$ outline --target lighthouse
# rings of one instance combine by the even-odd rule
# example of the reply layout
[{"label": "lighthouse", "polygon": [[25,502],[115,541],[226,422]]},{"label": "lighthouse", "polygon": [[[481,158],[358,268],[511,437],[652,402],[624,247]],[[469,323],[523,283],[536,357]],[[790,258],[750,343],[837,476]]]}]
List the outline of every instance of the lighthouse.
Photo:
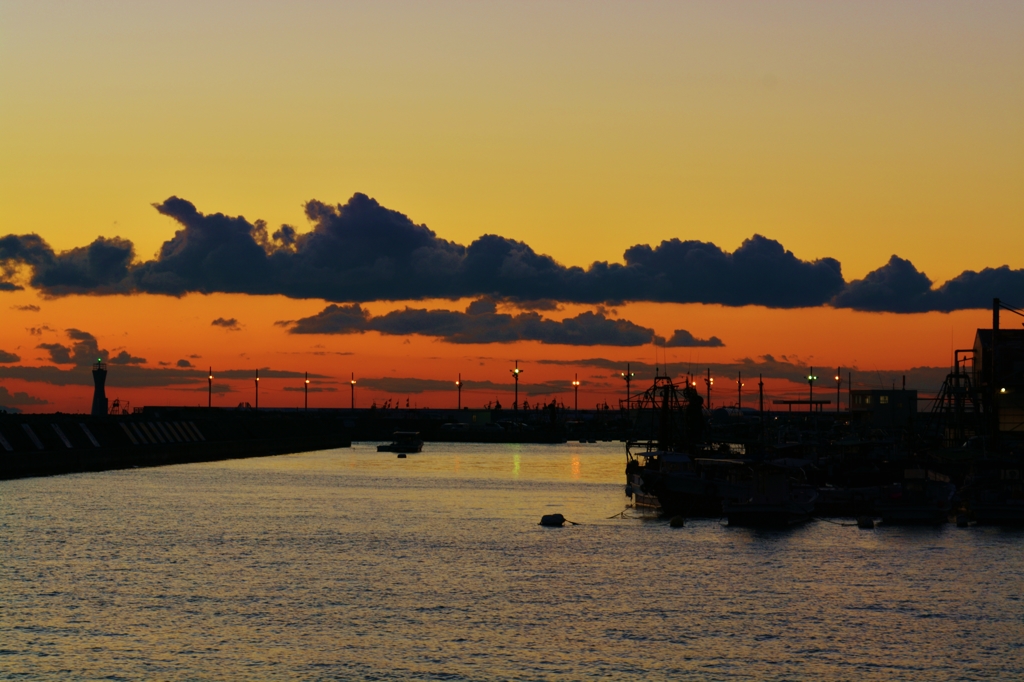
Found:
[{"label": "lighthouse", "polygon": [[92,372],[94,383],[94,393],[91,414],[94,416],[105,416],[108,412],[108,402],[105,393],[105,381],[107,374],[106,364],[98,359],[93,367]]}]

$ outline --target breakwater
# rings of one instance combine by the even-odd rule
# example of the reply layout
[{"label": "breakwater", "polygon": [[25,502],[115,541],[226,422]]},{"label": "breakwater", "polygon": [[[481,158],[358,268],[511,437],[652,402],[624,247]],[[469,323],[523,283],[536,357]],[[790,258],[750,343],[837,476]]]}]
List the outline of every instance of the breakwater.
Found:
[{"label": "breakwater", "polygon": [[182,408],[148,408],[136,414],[96,417],[74,414],[0,415],[0,480],[17,478],[277,455],[350,446],[349,430],[337,414],[238,410],[210,410]]}]

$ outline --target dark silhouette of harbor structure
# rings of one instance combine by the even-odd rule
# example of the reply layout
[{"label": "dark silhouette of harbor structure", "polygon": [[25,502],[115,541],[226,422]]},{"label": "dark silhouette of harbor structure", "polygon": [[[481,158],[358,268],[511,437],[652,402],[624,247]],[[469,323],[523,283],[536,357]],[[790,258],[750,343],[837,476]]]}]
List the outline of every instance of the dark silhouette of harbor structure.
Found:
[{"label": "dark silhouette of harbor structure", "polygon": [[[627,440],[632,437],[643,392],[620,399],[618,409],[579,410],[575,399],[572,405],[515,402],[515,408],[447,409],[384,407],[355,408],[354,401],[355,378],[351,377],[352,402],[348,408],[311,409],[305,400],[301,409],[212,408],[209,396],[206,408],[155,407],[109,410],[105,390],[107,365],[100,360],[93,366],[94,392],[91,415],[0,415],[0,478],[289,453],[346,446],[353,440],[387,440],[397,431],[419,431],[424,441],[499,443],[548,443]],[[807,398],[773,401],[785,409],[769,409],[760,376],[756,407],[742,407],[742,377],[738,377],[737,405],[710,409],[708,402],[687,418],[701,441],[746,457],[767,457],[776,451],[813,460],[837,455],[895,458],[923,456],[942,463],[939,468],[961,481],[978,456],[1024,458],[1024,329],[999,328],[999,310],[1023,313],[996,300],[993,306],[993,329],[978,329],[972,348],[955,350],[953,365],[937,396],[921,397],[915,388],[855,388],[852,374],[836,370],[836,410],[826,409],[832,400],[806,392]],[[690,376],[680,383],[697,397],[697,377]],[[845,405],[840,404],[842,382],[846,389]],[[212,368],[208,375],[208,393],[212,393]],[[704,380],[710,398],[711,374]]]},{"label": "dark silhouette of harbor structure", "polygon": [[344,447],[351,445],[350,432],[336,414],[223,409],[147,407],[129,414],[105,415],[43,414],[25,415],[0,413],[0,480],[16,478],[276,455]]},{"label": "dark silhouette of harbor structure", "polygon": [[105,394],[105,383],[107,375],[107,365],[100,360],[97,360],[93,367],[92,372],[94,383],[94,392],[91,411],[92,416],[103,416],[107,414],[109,410],[108,400]]}]

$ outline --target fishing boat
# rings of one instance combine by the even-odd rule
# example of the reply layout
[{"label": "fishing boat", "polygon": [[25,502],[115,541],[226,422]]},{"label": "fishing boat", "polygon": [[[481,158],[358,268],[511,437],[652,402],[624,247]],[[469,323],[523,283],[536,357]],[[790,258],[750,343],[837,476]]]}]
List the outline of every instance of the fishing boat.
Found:
[{"label": "fishing boat", "polygon": [[377,445],[377,452],[388,452],[405,454],[414,453],[418,453],[422,451],[423,443],[419,432],[405,431],[397,431],[393,433],[393,442],[386,444]]},{"label": "fishing boat", "polygon": [[670,377],[657,376],[649,389],[624,401],[633,418],[633,436],[626,442],[626,493],[631,496],[635,509],[658,511],[664,516],[717,517],[721,516],[721,500],[716,481],[709,477],[694,457],[698,454],[709,455],[701,441],[704,428],[703,401],[694,388],[677,386]]}]

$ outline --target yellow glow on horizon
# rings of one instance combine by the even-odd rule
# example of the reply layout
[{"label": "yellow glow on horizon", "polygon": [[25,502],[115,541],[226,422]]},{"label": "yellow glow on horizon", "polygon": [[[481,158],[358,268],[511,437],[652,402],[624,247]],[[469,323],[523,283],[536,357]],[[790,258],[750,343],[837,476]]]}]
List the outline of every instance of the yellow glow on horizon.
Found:
[{"label": "yellow glow on horizon", "polygon": [[802,258],[837,257],[848,279],[862,276],[897,252],[940,282],[967,268],[1024,264],[1023,164],[1024,67],[1017,28],[1024,23],[1024,6],[1017,3],[842,4],[674,3],[461,4],[433,3],[254,5],[241,14],[230,5],[179,3],[173,13],[157,5],[124,6],[5,4],[1,10],[0,71],[4,164],[0,164],[0,219],[6,232],[38,232],[60,249],[83,245],[98,235],[130,237],[146,259],[173,233],[174,224],[149,206],[173,194],[192,200],[199,209],[306,227],[300,204],[311,198],[340,203],[359,190],[462,244],[488,232],[519,239],[569,265],[620,259],[627,246],[675,237],[711,241],[730,251],[755,232],[778,240]]}]

